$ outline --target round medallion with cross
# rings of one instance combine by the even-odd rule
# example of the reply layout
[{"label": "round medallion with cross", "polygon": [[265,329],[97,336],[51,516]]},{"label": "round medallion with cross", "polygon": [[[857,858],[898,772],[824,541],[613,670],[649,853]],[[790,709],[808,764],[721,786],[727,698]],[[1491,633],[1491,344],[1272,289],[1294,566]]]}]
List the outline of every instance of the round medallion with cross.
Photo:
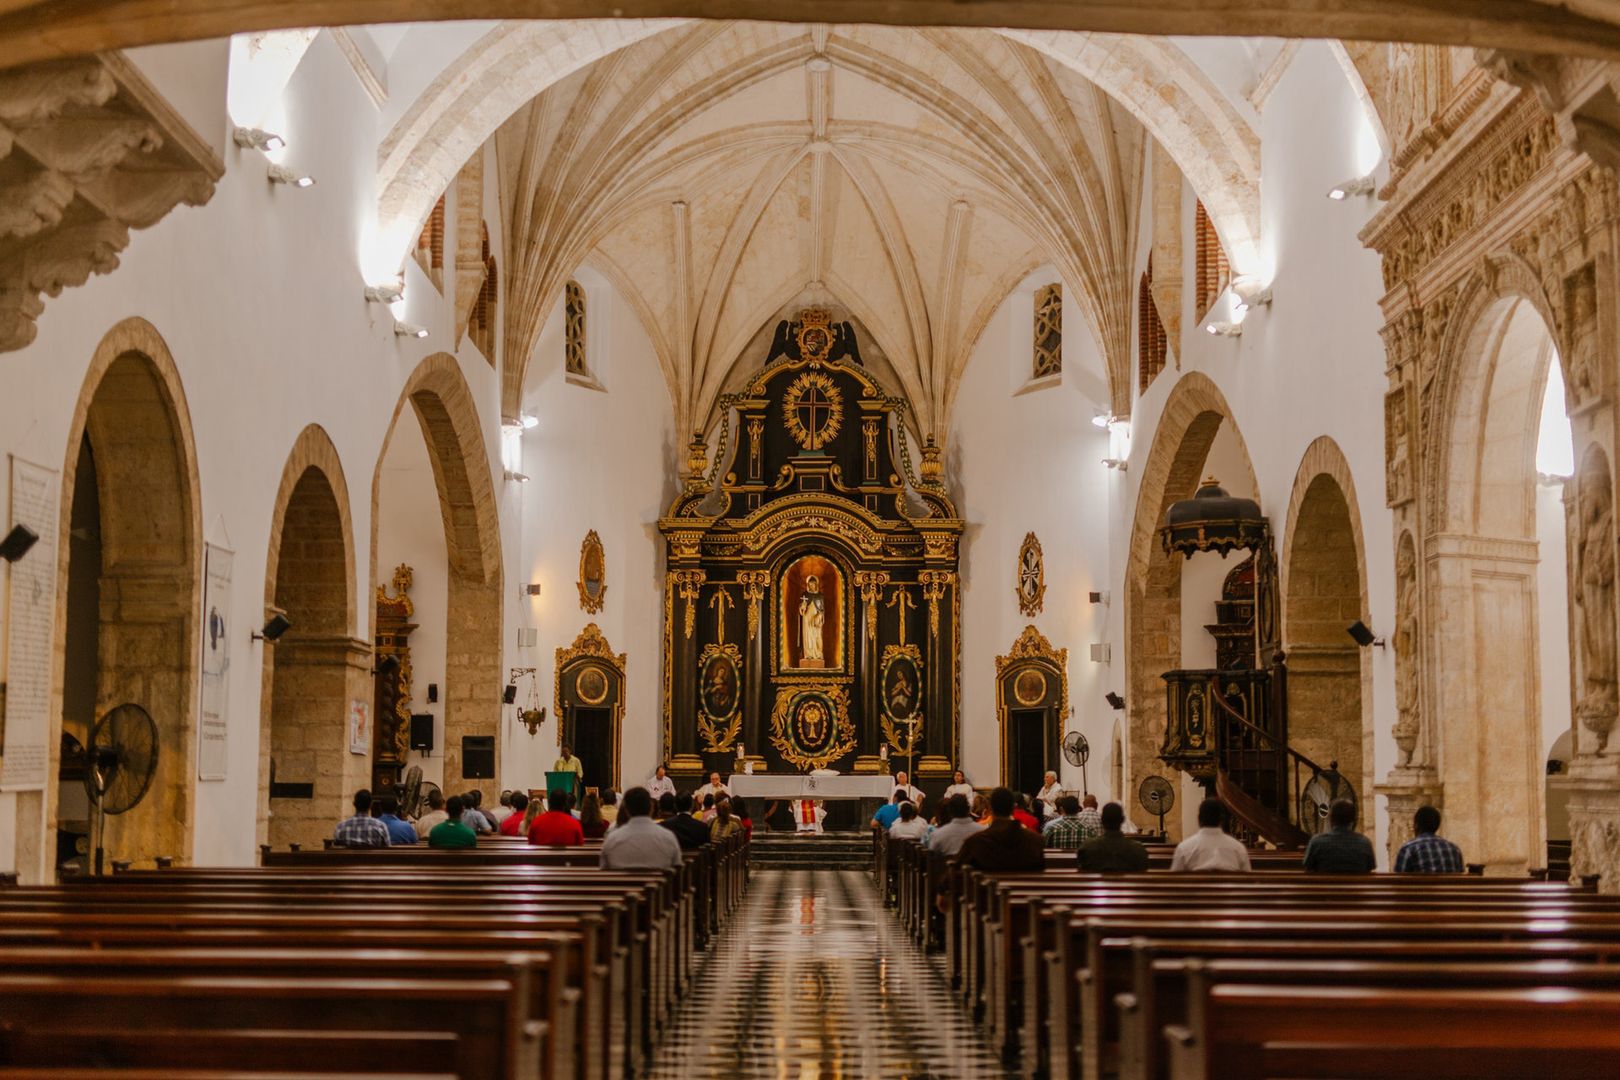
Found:
[{"label": "round medallion with cross", "polygon": [[801,447],[809,451],[819,451],[836,436],[840,429],[843,415],[842,395],[833,379],[823,372],[806,372],[798,377],[787,389],[783,402],[784,419],[788,432]]}]

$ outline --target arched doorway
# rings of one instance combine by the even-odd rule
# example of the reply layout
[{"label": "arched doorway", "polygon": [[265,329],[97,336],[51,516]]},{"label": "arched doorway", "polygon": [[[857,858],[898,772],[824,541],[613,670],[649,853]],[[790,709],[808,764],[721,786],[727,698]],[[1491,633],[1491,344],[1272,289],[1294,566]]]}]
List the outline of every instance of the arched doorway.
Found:
[{"label": "arched doorway", "polygon": [[[1208,468],[1218,468],[1222,485],[1233,494],[1253,497],[1256,486],[1243,438],[1231,420],[1231,409],[1214,383],[1200,372],[1188,372],[1169,393],[1145,463],[1128,550],[1125,621],[1128,683],[1123,801],[1126,811],[1141,828],[1157,828],[1159,820],[1141,807],[1135,795],[1147,775],[1169,776],[1174,771],[1158,759],[1167,724],[1167,698],[1163,673],[1184,667],[1213,667],[1214,643],[1203,627],[1204,615],[1187,622],[1187,643],[1209,651],[1206,657],[1188,656],[1184,647],[1184,576],[1203,604],[1213,605],[1232,563],[1210,554],[1190,561],[1164,550],[1156,534],[1171,503],[1192,496]],[[1194,809],[1197,795],[1184,784],[1180,802]],[[1174,837],[1178,835],[1177,816],[1166,821]]]},{"label": "arched doorway", "polygon": [[[145,708],[158,725],[157,771],[142,801],[132,811],[106,819],[104,845],[110,858],[140,863],[162,854],[186,863],[191,858],[194,819],[195,731],[199,654],[197,632],[201,570],[200,516],[194,445],[178,371],[160,334],[145,320],[131,318],[115,326],[102,341],[91,364],[70,433],[63,477],[58,608],[64,641],[56,679],[61,695],[60,734],[84,744],[96,719],[118,704],[132,702]],[[53,810],[68,809],[67,788],[51,794]]]},{"label": "arched doorway", "polygon": [[1042,788],[1044,772],[1059,770],[1059,741],[1068,710],[1067,649],[1056,649],[1032,624],[1023,631],[1007,655],[996,657],[996,698],[1000,733],[1001,783],[1017,791],[1033,794]]},{"label": "arched doorway", "polygon": [[1289,741],[1293,749],[1323,766],[1334,767],[1351,785],[1361,806],[1363,825],[1372,824],[1368,784],[1371,728],[1365,707],[1364,684],[1369,675],[1366,656],[1346,632],[1351,623],[1366,617],[1366,580],[1359,517],[1348,465],[1336,444],[1324,436],[1309,447],[1295,479],[1283,549],[1283,641],[1288,660]]},{"label": "arched doorway", "polygon": [[1490,296],[1461,328],[1439,479],[1441,506],[1423,553],[1431,592],[1422,609],[1431,622],[1432,678],[1425,688],[1432,746],[1443,793],[1447,835],[1461,846],[1466,859],[1496,873],[1517,874],[1545,862],[1544,725],[1569,728],[1569,715],[1549,716],[1542,659],[1549,646],[1564,650],[1569,635],[1568,590],[1540,588],[1538,574],[1542,558],[1564,559],[1564,514],[1556,499],[1539,511],[1537,457],[1549,373],[1559,358],[1545,319],[1529,299]]},{"label": "arched doorway", "polygon": [[571,747],[584,766],[583,783],[586,788],[618,788],[620,784],[621,735],[625,693],[626,654],[614,652],[596,623],[589,623],[569,648],[556,649],[554,701],[559,743]]},{"label": "arched doorway", "polygon": [[366,757],[351,754],[348,731],[351,702],[369,703],[370,650],[366,642],[354,639],[353,556],[347,487],[336,451],[323,429],[313,424],[302,432],[285,466],[272,521],[265,600],[267,613],[280,612],[292,625],[275,643],[264,643],[261,743],[261,841],[278,847],[293,843],[317,846],[344,814],[352,791],[367,784]]},{"label": "arched doorway", "polygon": [[[417,432],[408,433],[423,444],[443,535],[431,549],[444,551],[439,572],[444,598],[442,624],[433,628],[444,645],[442,690],[439,701],[442,748],[419,760],[427,779],[436,780],[447,795],[489,785],[463,775],[463,742],[481,756],[492,739],[497,772],[501,761],[501,558],[495,487],[476,404],[454,357],[440,352],[423,360],[406,384],[380,451],[372,485],[372,536],[370,564],[375,585],[387,585],[399,556],[381,557],[384,522],[397,529],[401,520],[384,503],[384,474],[406,434],[399,428],[406,407],[415,415]],[[427,591],[430,567],[415,565],[416,597]],[[419,668],[415,683],[435,683],[431,668]],[[416,523],[425,527],[431,517],[419,514]],[[422,709],[421,697],[410,708]]]}]

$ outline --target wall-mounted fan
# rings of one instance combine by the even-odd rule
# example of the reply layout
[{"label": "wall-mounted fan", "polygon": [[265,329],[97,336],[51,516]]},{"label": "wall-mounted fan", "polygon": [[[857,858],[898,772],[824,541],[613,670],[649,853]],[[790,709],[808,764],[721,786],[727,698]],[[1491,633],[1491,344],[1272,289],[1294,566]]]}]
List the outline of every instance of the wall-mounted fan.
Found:
[{"label": "wall-mounted fan", "polygon": [[1333,802],[1343,799],[1358,803],[1357,795],[1352,785],[1337,771],[1337,762],[1333,761],[1328,769],[1316,772],[1300,791],[1298,825],[1306,833],[1313,836],[1327,829],[1330,809]]},{"label": "wall-mounted fan", "polygon": [[1139,802],[1142,807],[1159,818],[1159,829],[1161,836],[1165,834],[1164,817],[1175,805],[1175,788],[1165,777],[1156,774],[1145,777],[1139,788]]},{"label": "wall-mounted fan", "polygon": [[147,711],[137,704],[123,704],[112,709],[97,722],[87,743],[85,786],[94,811],[95,835],[94,874],[103,873],[105,815],[122,815],[137,806],[148,791],[157,767],[159,752],[158,735],[155,723]]},{"label": "wall-mounted fan", "polygon": [[1082,795],[1089,793],[1088,784],[1085,767],[1089,759],[1089,744],[1085,736],[1077,731],[1071,731],[1064,736],[1062,743],[1062,750],[1065,758],[1069,763],[1082,769]]}]

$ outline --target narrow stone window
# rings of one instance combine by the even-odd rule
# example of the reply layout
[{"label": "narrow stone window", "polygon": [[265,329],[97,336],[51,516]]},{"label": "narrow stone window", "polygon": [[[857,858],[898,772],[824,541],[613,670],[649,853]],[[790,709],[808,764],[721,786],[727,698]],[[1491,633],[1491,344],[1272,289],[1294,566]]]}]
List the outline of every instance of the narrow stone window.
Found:
[{"label": "narrow stone window", "polygon": [[443,289],[442,277],[444,257],[445,215],[445,197],[441,195],[418,236],[414,254],[420,266],[438,288]]},{"label": "narrow stone window", "polygon": [[1034,295],[1034,325],[1032,379],[1040,379],[1061,373],[1062,301],[1061,283],[1054,283],[1037,290]]},{"label": "narrow stone window", "polygon": [[497,262],[492,252],[487,224],[482,227],[481,255],[485,272],[483,281],[471,315],[470,328],[473,341],[492,365],[496,362],[495,348],[499,291]]},{"label": "narrow stone window", "polygon": [[1202,322],[1211,308],[1230,283],[1230,267],[1214,225],[1201,201],[1195,210],[1196,266],[1195,282],[1196,294],[1196,320]]},{"label": "narrow stone window", "polygon": [[1139,393],[1145,392],[1165,366],[1167,357],[1167,335],[1152,293],[1153,275],[1151,255],[1145,271],[1140,279],[1138,304],[1139,368]]},{"label": "narrow stone window", "polygon": [[586,301],[584,289],[577,281],[569,280],[565,287],[565,357],[566,371],[570,374],[585,376],[589,373],[586,350]]}]

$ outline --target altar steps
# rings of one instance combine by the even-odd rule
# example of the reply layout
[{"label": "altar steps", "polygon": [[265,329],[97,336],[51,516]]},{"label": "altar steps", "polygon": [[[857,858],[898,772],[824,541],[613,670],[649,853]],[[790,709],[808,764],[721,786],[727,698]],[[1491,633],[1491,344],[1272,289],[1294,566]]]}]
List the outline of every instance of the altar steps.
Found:
[{"label": "altar steps", "polygon": [[750,865],[757,869],[796,869],[857,870],[869,867],[871,861],[872,839],[867,833],[832,833],[816,836],[766,832],[756,829],[750,848]]}]

